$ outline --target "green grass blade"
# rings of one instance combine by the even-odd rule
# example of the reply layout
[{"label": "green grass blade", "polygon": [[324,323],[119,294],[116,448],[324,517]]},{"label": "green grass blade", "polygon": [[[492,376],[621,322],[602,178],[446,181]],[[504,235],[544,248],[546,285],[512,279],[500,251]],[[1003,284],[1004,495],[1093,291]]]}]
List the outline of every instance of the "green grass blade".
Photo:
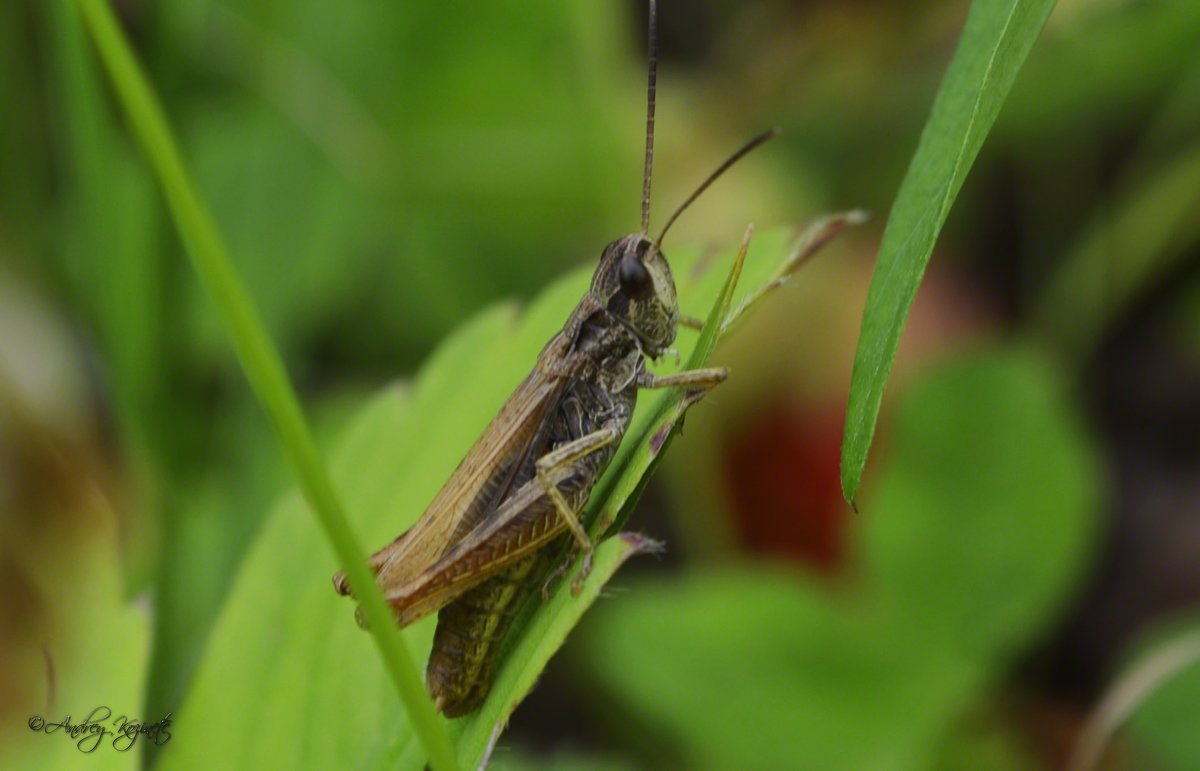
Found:
[{"label": "green grass blade", "polygon": [[959,44],[937,95],[919,143],[890,213],[868,294],[853,371],[843,444],[841,477],[844,496],[853,503],[857,495],[879,411],[884,387],[894,360],[902,328],[938,236],[953,203],[1027,55],[1053,7],[1053,0],[978,0],[972,4]]},{"label": "green grass blade", "polygon": [[[505,657],[489,696],[478,711],[455,725],[462,728],[457,740],[463,765],[474,767],[486,763],[494,744],[517,705],[532,688],[543,669],[619,567],[634,554],[659,548],[658,544],[632,534],[618,534],[597,545],[592,574],[583,585],[580,597],[572,596],[572,586],[581,566],[576,564],[558,581],[546,604],[533,607],[517,624],[519,631],[518,643]],[[607,484],[598,484],[582,517],[593,538],[615,532],[632,508],[669,443],[678,432],[686,412],[703,395],[674,389],[656,394],[655,405],[649,410],[650,420],[638,420],[620,447],[627,454],[612,465],[620,471],[606,474]],[[686,370],[705,367],[721,335],[746,260],[746,249],[739,249],[688,355]],[[691,295],[686,284],[681,287],[681,298]]]},{"label": "green grass blade", "polygon": [[168,206],[194,267],[217,309],[250,384],[271,420],[273,427],[329,542],[356,589],[383,659],[434,768],[456,769],[456,761],[441,720],[435,714],[407,648],[366,565],[363,550],[350,527],[342,505],[318,451],[284,367],[236,273],[204,203],[191,182],[162,111],[105,0],[76,0],[131,126],[162,187]]},{"label": "green grass blade", "polygon": [[[745,254],[737,253],[724,271],[711,263],[706,270],[698,266],[696,253],[676,253],[671,257],[683,312],[708,308],[705,325],[699,334],[683,331],[676,343],[688,370],[706,367],[720,340],[736,325],[736,321],[774,290],[784,285],[794,271],[846,226],[862,221],[860,212],[831,215],[818,221],[797,238],[778,230],[755,236]],[[579,570],[577,564],[557,583],[546,604],[533,603],[532,612],[517,621],[518,645],[500,666],[491,694],[479,711],[459,723],[463,730],[458,740],[460,757],[466,765],[474,765],[487,755],[491,738],[496,736],[566,636],[578,622],[586,606],[626,558],[650,547],[642,540],[623,533],[607,539],[597,551],[597,566],[604,547],[606,571],[595,570],[584,585],[585,595],[578,601],[571,597],[573,579]],[[703,397],[703,393],[666,389],[642,392],[633,421],[608,471],[594,490],[582,518],[592,534],[614,534],[624,525],[672,439],[680,432],[687,411]]]}]

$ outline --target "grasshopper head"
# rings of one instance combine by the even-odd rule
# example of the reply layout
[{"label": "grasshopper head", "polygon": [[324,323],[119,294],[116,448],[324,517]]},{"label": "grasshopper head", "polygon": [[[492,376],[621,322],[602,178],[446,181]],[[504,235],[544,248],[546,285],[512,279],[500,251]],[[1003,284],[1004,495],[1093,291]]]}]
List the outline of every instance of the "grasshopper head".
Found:
[{"label": "grasshopper head", "polygon": [[678,304],[675,287],[670,268],[665,257],[644,234],[630,234],[610,243],[605,249],[592,282],[592,292],[604,303],[607,310],[637,336],[647,354],[655,358],[674,341],[678,323]]}]

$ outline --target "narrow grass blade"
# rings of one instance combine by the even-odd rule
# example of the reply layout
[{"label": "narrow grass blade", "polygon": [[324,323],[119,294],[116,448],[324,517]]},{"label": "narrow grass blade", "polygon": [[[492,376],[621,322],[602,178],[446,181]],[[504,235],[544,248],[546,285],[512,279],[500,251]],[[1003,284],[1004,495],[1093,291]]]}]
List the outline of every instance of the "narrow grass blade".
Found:
[{"label": "narrow grass blade", "polygon": [[302,489],[358,595],[381,654],[434,769],[456,769],[456,761],[441,720],[435,714],[407,648],[366,565],[364,553],[347,520],[344,509],[314,441],[284,367],[240,281],[206,207],[190,179],[161,108],[105,0],[76,0],[134,133],[161,184],[168,206],[196,271],[220,315],[249,383],[271,420],[286,455],[297,474]]},{"label": "narrow grass blade", "polygon": [[853,371],[842,453],[842,488],[852,505],[858,492],[887,379],[896,354],[902,328],[938,236],[953,203],[1025,59],[1053,7],[1053,0],[978,0],[972,4],[959,44],[937,95],[918,146],[896,198],[886,226],[876,268],[869,289]]}]

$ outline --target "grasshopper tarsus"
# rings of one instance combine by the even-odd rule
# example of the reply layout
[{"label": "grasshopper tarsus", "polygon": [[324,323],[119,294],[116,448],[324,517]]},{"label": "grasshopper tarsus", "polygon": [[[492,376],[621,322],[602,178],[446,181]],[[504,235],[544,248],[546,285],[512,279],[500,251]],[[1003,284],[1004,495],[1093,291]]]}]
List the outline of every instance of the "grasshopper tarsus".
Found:
[{"label": "grasshopper tarsus", "polygon": [[572,548],[558,566],[548,573],[543,582],[540,593],[543,602],[549,602],[554,584],[563,577],[576,561],[580,560],[580,570],[577,576],[573,579],[571,590],[572,596],[576,597],[580,594],[583,584],[589,576],[593,566],[594,548],[585,550],[581,554],[576,548]]},{"label": "grasshopper tarsus", "polygon": [[559,565],[549,572],[543,582],[541,589],[541,598],[544,603],[550,600],[552,588],[557,581],[563,576],[574,562],[576,557],[574,550],[568,552],[567,556],[561,561]]},{"label": "grasshopper tarsus", "polygon": [[579,572],[572,582],[571,593],[573,597],[578,597],[582,591],[583,585],[590,575],[592,568],[594,551],[590,551],[584,552]]}]

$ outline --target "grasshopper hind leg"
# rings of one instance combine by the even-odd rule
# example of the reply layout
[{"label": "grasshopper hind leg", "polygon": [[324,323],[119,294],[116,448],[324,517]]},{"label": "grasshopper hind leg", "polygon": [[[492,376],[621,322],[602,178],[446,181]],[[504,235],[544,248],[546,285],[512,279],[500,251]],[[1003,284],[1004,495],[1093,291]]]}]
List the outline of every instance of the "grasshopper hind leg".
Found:
[{"label": "grasshopper hind leg", "polygon": [[[584,555],[583,566],[572,587],[573,594],[578,594],[582,584],[590,572],[594,545],[578,518],[578,514],[567,501],[554,478],[554,472],[568,468],[591,455],[610,446],[621,438],[622,432],[612,426],[606,426],[554,449],[536,461],[536,472],[539,480],[574,539],[576,548]],[[554,572],[546,581],[542,589],[543,598],[548,597],[548,587],[574,560],[575,550],[572,550],[565,565]]]}]

